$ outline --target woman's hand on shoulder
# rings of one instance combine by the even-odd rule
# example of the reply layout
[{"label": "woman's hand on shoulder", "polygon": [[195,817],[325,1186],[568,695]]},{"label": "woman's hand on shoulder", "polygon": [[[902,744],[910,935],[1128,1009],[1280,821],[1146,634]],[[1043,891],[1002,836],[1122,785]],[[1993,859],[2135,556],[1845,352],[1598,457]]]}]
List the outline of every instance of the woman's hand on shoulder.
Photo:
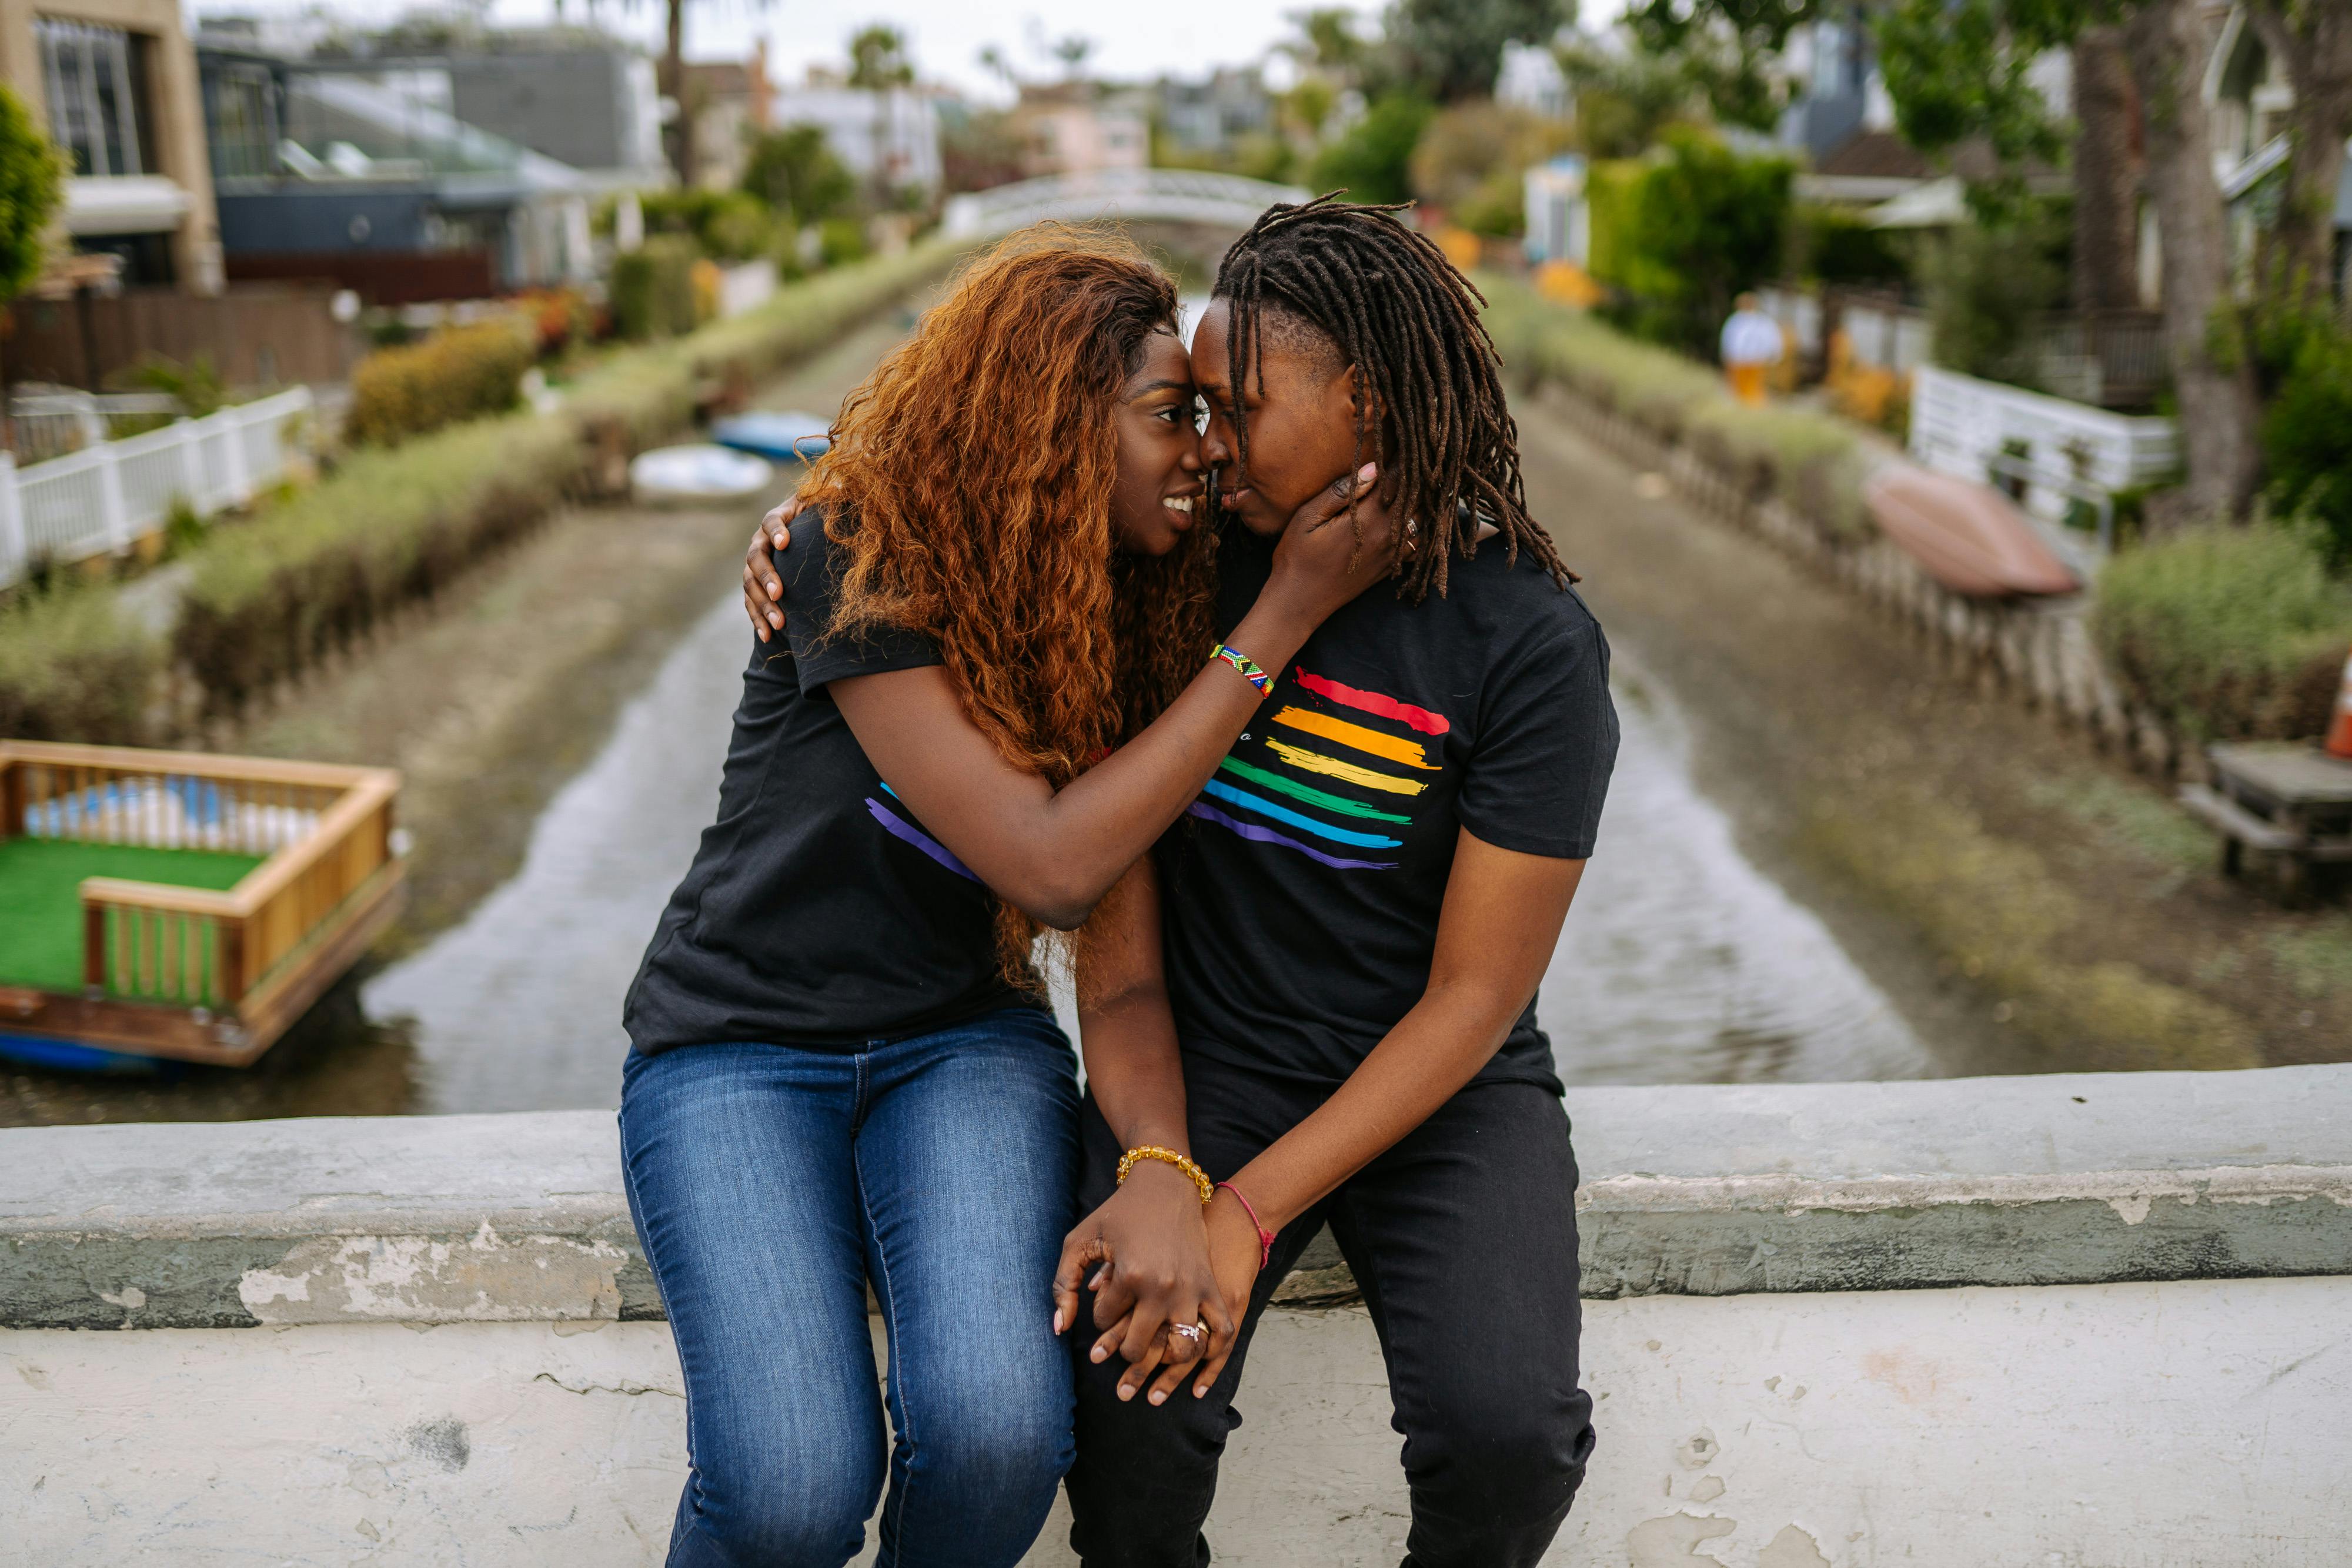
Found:
[{"label": "woman's hand on shoulder", "polygon": [[781,607],[782,587],[771,559],[771,551],[783,552],[791,544],[790,527],[803,507],[797,493],[764,516],[746,549],[742,578],[744,607],[761,643],[770,641],[773,632],[784,630],[785,618]]},{"label": "woman's hand on shoulder", "polygon": [[1343,475],[1297,508],[1276,544],[1268,592],[1279,592],[1316,623],[1392,572],[1399,520],[1394,515],[1392,487],[1381,484],[1378,465],[1368,462],[1354,473]]},{"label": "woman's hand on shoulder", "polygon": [[[1130,1363],[1119,1382],[1119,1398],[1131,1399],[1149,1384],[1150,1404],[1161,1404],[1190,1370],[1202,1368],[1196,1393],[1203,1391],[1232,1354],[1241,1318],[1230,1311],[1211,1253],[1203,1207],[1191,1180],[1164,1162],[1144,1161],[1117,1192],[1068,1234],[1054,1282],[1055,1333],[1084,1322],[1078,1291],[1083,1288],[1095,1293],[1093,1322],[1101,1330],[1089,1354],[1098,1364],[1116,1353]],[[1170,1333],[1195,1325],[1205,1333]]]}]

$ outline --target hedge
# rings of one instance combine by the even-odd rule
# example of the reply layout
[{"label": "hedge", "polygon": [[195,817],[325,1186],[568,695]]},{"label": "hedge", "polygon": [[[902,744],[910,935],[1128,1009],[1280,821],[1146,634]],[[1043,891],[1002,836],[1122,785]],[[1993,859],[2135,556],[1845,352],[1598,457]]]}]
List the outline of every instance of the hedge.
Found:
[{"label": "hedge", "polygon": [[354,442],[388,444],[447,425],[512,409],[519,400],[520,380],[537,358],[539,329],[534,317],[521,315],[442,329],[417,344],[380,350],[362,361],[352,377],[352,401],[344,433]]},{"label": "hedge", "polygon": [[765,307],[667,343],[616,354],[583,380],[562,414],[512,413],[452,425],[393,446],[360,446],[323,482],[243,524],[218,529],[187,557],[194,570],[168,646],[116,616],[116,593],[101,585],[0,609],[0,735],[118,741],[144,739],[142,716],[167,656],[182,661],[200,681],[208,708],[226,713],[360,634],[404,602],[445,588],[486,552],[520,535],[585,478],[591,456],[585,433],[596,421],[620,421],[633,449],[676,432],[692,414],[697,381],[724,367],[760,376],[828,342],[949,266],[962,247],[937,242],[896,256],[793,286]]},{"label": "hedge", "polygon": [[147,738],[146,711],[163,664],[161,646],[153,635],[122,613],[115,592],[100,585],[69,585],[26,595],[0,612],[0,737],[132,745]]},{"label": "hedge", "polygon": [[2311,543],[2281,526],[2264,524],[2248,528],[2210,528],[2189,531],[2117,556],[2103,570],[2092,629],[2113,669],[2132,695],[2199,739],[2293,739],[2325,731],[2352,637],[2352,588],[2329,578]]},{"label": "hedge", "polygon": [[562,419],[524,414],[473,422],[414,440],[396,449],[362,448],[328,481],[239,528],[226,530],[200,553],[182,603],[173,652],[196,674],[215,711],[233,711],[254,695],[354,638],[403,602],[445,588],[482,555],[514,538],[549,509],[580,473],[581,445],[575,430]]},{"label": "hedge", "polygon": [[683,235],[658,235],[647,237],[636,249],[615,257],[609,285],[615,328],[620,336],[634,342],[664,339],[688,334],[697,324],[697,304],[691,273],[699,254],[692,238]]},{"label": "hedge", "polygon": [[1477,282],[1489,299],[1487,322],[1510,375],[1523,385],[1556,380],[1588,401],[1629,419],[1663,444],[1685,447],[1751,497],[1770,497],[1843,538],[1860,539],[1872,529],[1862,492],[1872,458],[1864,438],[1848,422],[1829,413],[1785,404],[1754,408],[1731,399],[1719,374],[1681,355],[1636,340],[1577,309],[1545,300],[1518,280],[1482,275]]},{"label": "hedge", "polygon": [[698,382],[731,367],[755,379],[821,347],[908,291],[946,271],[965,247],[958,242],[934,240],[894,256],[824,273],[782,289],[769,303],[734,318],[712,323],[688,336],[622,354],[582,376],[570,395],[568,409],[587,426],[617,422],[635,448],[677,428],[692,417]]}]

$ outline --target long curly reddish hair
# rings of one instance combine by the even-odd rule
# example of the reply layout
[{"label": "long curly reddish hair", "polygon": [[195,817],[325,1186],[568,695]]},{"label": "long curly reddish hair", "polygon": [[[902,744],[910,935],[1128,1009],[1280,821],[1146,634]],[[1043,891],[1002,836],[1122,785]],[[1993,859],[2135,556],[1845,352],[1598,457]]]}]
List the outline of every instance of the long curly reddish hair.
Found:
[{"label": "long curly reddish hair", "polygon": [[[1116,473],[1115,402],[1154,331],[1178,329],[1178,298],[1171,281],[1127,239],[1057,225],[1041,225],[1008,238],[963,267],[946,296],[847,400],[803,496],[825,506],[826,529],[842,561],[832,634],[887,624],[932,638],[968,715],[1009,761],[1063,787],[1165,707],[1198,671],[1213,645],[1213,538],[1198,527],[1171,556],[1151,560],[1114,553],[1110,508]],[[997,925],[1001,967],[1024,983],[1039,925],[1000,900]]]}]

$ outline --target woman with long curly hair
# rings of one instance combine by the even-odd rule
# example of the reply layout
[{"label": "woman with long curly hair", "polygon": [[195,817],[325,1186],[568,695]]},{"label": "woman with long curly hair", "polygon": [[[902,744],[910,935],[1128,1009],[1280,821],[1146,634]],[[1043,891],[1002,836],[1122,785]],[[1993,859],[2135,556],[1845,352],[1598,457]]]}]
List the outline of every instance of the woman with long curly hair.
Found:
[{"label": "woman with long curly hair", "polygon": [[[1071,1455],[1072,1377],[1046,1289],[1073,1210],[1078,1149],[1074,1061],[1028,959],[1041,927],[1074,928],[1192,800],[1256,710],[1262,685],[1321,621],[1388,569],[1382,520],[1356,503],[1365,467],[1298,507],[1255,609],[1217,642],[1192,380],[1169,280],[1125,243],[1059,231],[1016,239],[977,261],[845,405],[785,553],[774,557],[785,608],[752,648],[713,822],[660,921],[627,999],[621,1140],[627,1195],[673,1329],[688,1390],[690,1471],[674,1523],[670,1564],[838,1565],[855,1556],[887,1473],[879,1561],[903,1568],[1010,1566],[1032,1542]],[[1164,1255],[1152,1306],[1163,1321],[1231,1327],[1204,1251],[1177,1220],[1201,1200],[1176,1166],[1160,1161],[1136,1187],[1129,1264]],[[1183,1141],[1175,1060],[1149,1051],[1088,1058],[1090,1091],[1129,1146]],[[887,1444],[866,1314],[869,1282],[888,1333]]]}]

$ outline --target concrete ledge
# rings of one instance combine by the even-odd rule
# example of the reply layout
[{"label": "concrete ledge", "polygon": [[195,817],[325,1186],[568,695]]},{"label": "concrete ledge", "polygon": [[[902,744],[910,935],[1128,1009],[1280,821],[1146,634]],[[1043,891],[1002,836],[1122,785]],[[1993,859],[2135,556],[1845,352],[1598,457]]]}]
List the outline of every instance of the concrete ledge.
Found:
[{"label": "concrete ledge", "polygon": [[[2352,1065],[2200,1074],[2076,1075],[1899,1083],[1588,1089],[1570,1095],[1580,1162],[1585,1295],[1602,1298],[2352,1274]],[[17,1328],[216,1328],[338,1322],[587,1322],[658,1318],[661,1309],[625,1211],[610,1113],[580,1113],[32,1129],[0,1132],[0,1326]],[[1328,1302],[1351,1289],[1335,1257],[1313,1257],[1293,1300]]]}]

